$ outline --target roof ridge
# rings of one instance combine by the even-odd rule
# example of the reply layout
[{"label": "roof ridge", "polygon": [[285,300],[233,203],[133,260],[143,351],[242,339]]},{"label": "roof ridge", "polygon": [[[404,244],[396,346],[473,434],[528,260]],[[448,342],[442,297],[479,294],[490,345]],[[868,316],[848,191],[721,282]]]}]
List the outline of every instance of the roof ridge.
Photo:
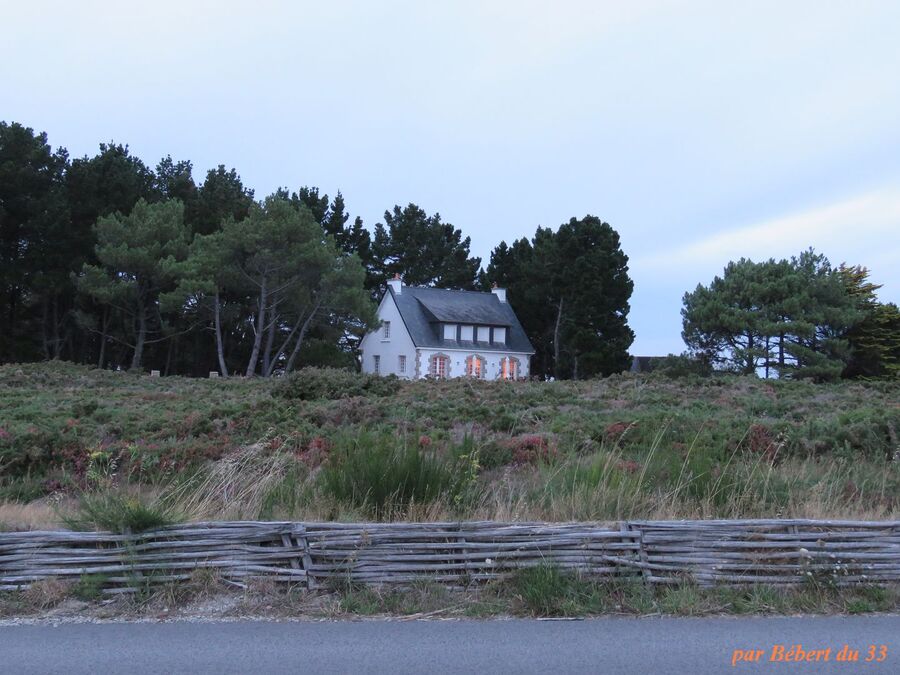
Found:
[{"label": "roof ridge", "polygon": [[484,295],[496,295],[489,291],[476,291],[461,289],[451,289],[423,286],[407,286],[404,288],[419,290],[429,290],[458,293],[464,293]]}]

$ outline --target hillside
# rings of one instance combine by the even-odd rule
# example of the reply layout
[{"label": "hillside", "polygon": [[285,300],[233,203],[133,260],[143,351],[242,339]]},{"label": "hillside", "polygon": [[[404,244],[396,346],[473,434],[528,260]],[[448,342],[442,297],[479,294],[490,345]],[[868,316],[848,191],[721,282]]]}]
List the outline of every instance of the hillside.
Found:
[{"label": "hillside", "polygon": [[153,378],[59,363],[0,366],[0,520],[13,527],[34,526],[77,507],[78,496],[104,494],[162,505],[180,518],[427,519],[483,518],[560,520],[659,517],[731,517],[784,516],[886,518],[900,515],[900,385],[883,383],[822,385],[731,377],[683,380],[627,375],[581,382],[521,383],[458,381],[402,383],[332,371],[302,371],[288,380]]}]

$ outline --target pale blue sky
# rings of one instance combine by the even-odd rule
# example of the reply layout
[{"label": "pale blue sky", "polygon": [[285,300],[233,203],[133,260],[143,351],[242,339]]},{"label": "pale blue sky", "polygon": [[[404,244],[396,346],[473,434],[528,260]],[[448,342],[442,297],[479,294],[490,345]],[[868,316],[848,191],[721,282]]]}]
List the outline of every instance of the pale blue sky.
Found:
[{"label": "pale blue sky", "polygon": [[316,185],[329,194],[342,189],[351,211],[373,227],[387,207],[412,201],[461,228],[485,263],[493,246],[591,212],[619,230],[636,285],[630,321],[637,335],[633,353],[681,352],[679,309],[683,292],[711,279],[730,259],[784,257],[813,245],[833,261],[868,265],[884,300],[900,301],[900,5],[894,2],[321,2],[26,2],[3,0],[0,4],[0,116],[48,132],[52,145],[65,145],[72,155],[94,154],[100,141],[124,142],[151,166],[164,154],[194,162],[196,179],[218,163],[234,166],[260,197],[281,185]]}]

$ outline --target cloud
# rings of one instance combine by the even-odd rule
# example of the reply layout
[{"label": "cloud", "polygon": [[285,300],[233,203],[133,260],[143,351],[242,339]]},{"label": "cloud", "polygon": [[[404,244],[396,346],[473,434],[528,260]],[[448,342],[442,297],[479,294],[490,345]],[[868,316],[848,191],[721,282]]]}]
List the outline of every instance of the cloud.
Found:
[{"label": "cloud", "polygon": [[748,226],[721,232],[686,244],[632,257],[630,266],[635,288],[629,322],[637,335],[632,351],[639,354],[662,354],[681,351],[685,347],[680,339],[682,295],[699,283],[708,284],[730,261],[744,257],[756,260],[791,257],[811,246],[828,256],[832,263],[860,264],[869,268],[872,281],[884,285],[877,294],[882,302],[900,302],[900,185],[874,189],[849,197],[788,214],[780,214]]},{"label": "cloud", "polygon": [[873,190],[834,202],[787,215],[781,215],[744,227],[723,232],[672,249],[660,250],[633,259],[632,269],[637,277],[676,272],[682,278],[687,274],[698,277],[695,281],[706,282],[705,275],[719,272],[730,261],[744,257],[756,260],[789,257],[811,246],[828,256],[832,263],[861,264],[870,268],[876,281],[886,283],[888,295],[896,296],[900,286],[896,263],[900,258],[900,185]]}]

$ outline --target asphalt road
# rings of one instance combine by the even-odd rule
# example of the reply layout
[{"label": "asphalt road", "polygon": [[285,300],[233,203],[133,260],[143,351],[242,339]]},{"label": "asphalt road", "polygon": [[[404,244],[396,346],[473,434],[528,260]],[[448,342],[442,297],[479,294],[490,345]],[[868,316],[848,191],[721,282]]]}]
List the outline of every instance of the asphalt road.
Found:
[{"label": "asphalt road", "polygon": [[[462,672],[493,673],[690,673],[751,672],[900,673],[900,616],[865,617],[641,619],[612,618],[577,621],[500,620],[488,621],[374,621],[338,622],[122,623],[0,626],[0,673],[133,673],[425,673],[432,675]],[[800,644],[805,655],[822,649],[819,663],[771,661],[772,654],[787,656],[792,645]],[[836,660],[844,644],[860,653],[856,663]],[[736,649],[746,656],[761,654],[758,662],[736,662]],[[870,645],[875,645],[872,662],[866,662]]]}]

